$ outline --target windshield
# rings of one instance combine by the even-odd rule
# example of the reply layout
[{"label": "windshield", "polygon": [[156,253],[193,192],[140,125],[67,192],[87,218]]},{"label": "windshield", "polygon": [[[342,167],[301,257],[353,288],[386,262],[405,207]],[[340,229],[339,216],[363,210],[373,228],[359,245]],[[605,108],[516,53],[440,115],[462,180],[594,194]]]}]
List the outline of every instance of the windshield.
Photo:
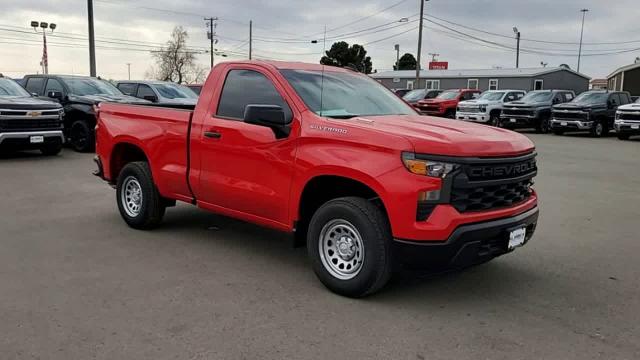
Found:
[{"label": "windshield", "polygon": [[520,101],[527,102],[543,102],[551,100],[552,94],[550,91],[534,91],[527,93],[522,99],[521,97]]},{"label": "windshield", "polygon": [[200,85],[188,85],[189,89],[191,89],[196,95],[200,95],[202,88],[202,86]]},{"label": "windshield", "polygon": [[177,84],[170,83],[154,84],[154,86],[163,98],[172,99],[197,99],[198,95],[193,91],[185,86]]},{"label": "windshield", "polygon": [[445,91],[436,97],[436,98],[448,100],[456,99],[459,96],[460,92],[458,91]]},{"label": "windshield", "polygon": [[506,92],[484,92],[478,99],[478,100],[497,101],[501,100],[505,93]]},{"label": "windshield", "polygon": [[322,72],[317,70],[281,70],[282,74],[309,108],[318,115],[339,118],[347,118],[359,116],[404,115],[415,114],[411,107],[383,86],[367,76],[346,72],[324,71],[324,77]]},{"label": "windshield", "polygon": [[593,104],[600,103],[606,103],[607,100],[609,95],[608,93],[600,93],[602,92],[593,93],[585,92],[576,97],[572,102],[581,103]]},{"label": "windshield", "polygon": [[424,98],[426,94],[426,90],[424,89],[419,89],[411,91],[404,96],[403,99],[407,101],[415,101],[424,99]]},{"label": "windshield", "polygon": [[91,78],[63,78],[64,81],[69,88],[71,94],[83,96],[84,95],[124,95],[116,87],[107,81]]},{"label": "windshield", "polygon": [[14,97],[29,97],[30,95],[29,93],[13,80],[5,78],[0,78],[0,96],[5,97],[11,96]]}]

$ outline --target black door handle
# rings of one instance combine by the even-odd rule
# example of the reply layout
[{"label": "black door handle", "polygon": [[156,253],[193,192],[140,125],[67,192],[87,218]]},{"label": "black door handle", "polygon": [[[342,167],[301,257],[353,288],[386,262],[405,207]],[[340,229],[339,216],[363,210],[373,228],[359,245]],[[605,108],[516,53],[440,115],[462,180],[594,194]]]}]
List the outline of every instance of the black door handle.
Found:
[{"label": "black door handle", "polygon": [[222,134],[216,131],[206,131],[205,133],[204,131],[204,136],[208,138],[211,138],[218,139],[222,137]]}]

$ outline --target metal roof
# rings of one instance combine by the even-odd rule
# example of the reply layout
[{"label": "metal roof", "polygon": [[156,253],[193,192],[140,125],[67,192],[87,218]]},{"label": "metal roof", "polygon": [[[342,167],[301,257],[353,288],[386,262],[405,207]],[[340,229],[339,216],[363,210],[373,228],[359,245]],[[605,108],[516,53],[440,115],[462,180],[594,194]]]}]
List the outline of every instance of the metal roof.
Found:
[{"label": "metal roof", "polygon": [[608,74],[607,79],[609,79],[617,75],[618,73],[635,69],[636,68],[640,67],[640,62],[638,63],[636,63],[624,66],[617,69],[609,75]]},{"label": "metal roof", "polygon": [[[439,70],[420,70],[420,78],[470,78],[475,77],[482,78],[521,77],[530,77],[539,76],[559,71],[568,71],[587,79],[591,78],[568,68],[560,67],[553,68],[516,68],[486,69],[461,69]],[[376,78],[405,78],[410,79],[416,77],[416,70],[402,70],[400,71],[388,71],[372,74],[371,77]]]}]

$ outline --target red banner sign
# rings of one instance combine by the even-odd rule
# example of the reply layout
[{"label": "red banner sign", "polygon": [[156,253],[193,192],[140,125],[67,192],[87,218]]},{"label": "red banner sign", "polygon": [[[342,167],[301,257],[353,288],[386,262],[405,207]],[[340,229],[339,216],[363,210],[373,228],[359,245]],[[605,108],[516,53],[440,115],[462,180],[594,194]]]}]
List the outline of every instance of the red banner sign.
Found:
[{"label": "red banner sign", "polygon": [[433,62],[429,62],[429,70],[448,70],[448,62],[435,62],[431,61]]}]

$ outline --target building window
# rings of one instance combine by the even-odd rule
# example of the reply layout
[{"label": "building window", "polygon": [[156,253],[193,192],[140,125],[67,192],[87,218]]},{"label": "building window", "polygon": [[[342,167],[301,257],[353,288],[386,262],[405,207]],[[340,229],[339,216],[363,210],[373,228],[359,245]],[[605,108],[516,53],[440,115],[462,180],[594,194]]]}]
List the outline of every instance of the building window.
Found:
[{"label": "building window", "polygon": [[468,79],[468,84],[467,88],[470,89],[478,89],[478,79]]},{"label": "building window", "polygon": [[440,88],[440,80],[426,80],[426,86],[425,88],[429,90],[439,90]]},{"label": "building window", "polygon": [[408,80],[407,83],[407,89],[413,90],[414,88],[414,80]]},{"label": "building window", "polygon": [[498,79],[490,79],[489,82],[489,90],[498,90]]},{"label": "building window", "polygon": [[534,82],[534,90],[543,90],[543,80],[541,79],[536,79]]},{"label": "building window", "polygon": [[613,91],[617,91],[617,74],[612,80],[612,84],[611,88]]}]

